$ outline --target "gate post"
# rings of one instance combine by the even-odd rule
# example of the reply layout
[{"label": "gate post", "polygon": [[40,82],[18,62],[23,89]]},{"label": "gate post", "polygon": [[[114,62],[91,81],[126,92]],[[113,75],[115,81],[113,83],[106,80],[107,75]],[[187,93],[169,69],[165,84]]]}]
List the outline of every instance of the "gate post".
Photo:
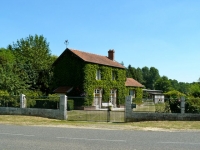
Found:
[{"label": "gate post", "polygon": [[185,97],[182,96],[181,99],[181,114],[184,114],[185,112]]},{"label": "gate post", "polygon": [[60,98],[60,105],[59,110],[60,108],[59,112],[60,110],[60,117],[58,117],[62,120],[66,120],[67,118],[67,113],[66,115],[67,111],[67,96],[65,95],[61,95]]},{"label": "gate post", "polygon": [[125,121],[126,123],[130,117],[131,119],[132,114],[132,110],[131,106],[132,102],[132,96],[130,95],[131,96],[127,96],[125,100],[125,119],[124,117]]},{"label": "gate post", "polygon": [[24,94],[20,94],[20,108],[26,108],[26,99]]}]

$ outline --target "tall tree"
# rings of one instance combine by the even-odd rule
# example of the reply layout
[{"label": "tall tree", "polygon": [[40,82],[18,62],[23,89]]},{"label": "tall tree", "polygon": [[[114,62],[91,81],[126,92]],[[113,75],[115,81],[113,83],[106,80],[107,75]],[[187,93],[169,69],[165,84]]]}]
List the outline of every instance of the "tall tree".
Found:
[{"label": "tall tree", "polygon": [[143,78],[142,71],[139,67],[135,70],[136,72],[136,78],[135,78],[138,82],[143,83]]},{"label": "tall tree", "polygon": [[26,85],[24,80],[22,80],[23,73],[21,72],[19,67],[21,67],[16,64],[16,60],[15,57],[12,52],[12,51],[2,48],[0,50],[0,90],[3,90],[8,92],[13,95],[18,94],[23,90],[27,88],[27,85]]},{"label": "tall tree", "polygon": [[168,78],[169,77],[163,76],[159,78],[155,83],[155,88],[158,90],[162,90],[163,92],[167,92],[172,90],[173,89],[171,83]]},{"label": "tall tree", "polygon": [[50,69],[52,63],[51,52],[50,54],[49,44],[46,40],[42,35],[38,36],[37,33],[35,36],[29,35],[27,38],[23,39],[17,40],[17,42],[12,45],[9,45],[8,48],[13,51],[14,54],[17,59],[16,60],[17,64],[22,67],[22,71],[24,72],[24,78],[30,86],[30,89],[40,90],[44,92],[47,92],[49,84],[48,83],[48,77]]},{"label": "tall tree", "polygon": [[200,84],[198,83],[193,83],[190,85],[190,89],[189,89],[191,96],[192,96],[196,98],[200,98]]},{"label": "tall tree", "polygon": [[149,79],[148,77],[150,89],[155,89],[155,83],[160,77],[158,69],[154,68],[156,67],[151,67],[149,71]]},{"label": "tall tree", "polygon": [[174,80],[170,79],[169,80],[171,83],[173,89],[179,91],[179,82],[178,81],[173,79]]},{"label": "tall tree", "polygon": [[142,84],[145,85],[146,88],[149,89],[151,88],[149,80],[150,75],[150,71],[148,67],[146,67],[146,66],[142,68],[143,82]]}]

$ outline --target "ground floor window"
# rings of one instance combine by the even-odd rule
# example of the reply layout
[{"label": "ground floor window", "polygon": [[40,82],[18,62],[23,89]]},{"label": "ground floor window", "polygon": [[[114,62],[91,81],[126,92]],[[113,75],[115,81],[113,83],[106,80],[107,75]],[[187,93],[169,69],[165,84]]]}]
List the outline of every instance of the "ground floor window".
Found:
[{"label": "ground floor window", "polygon": [[109,102],[113,104],[113,107],[116,107],[116,100],[117,90],[115,89],[111,89],[110,92],[110,97]]},{"label": "ground floor window", "polygon": [[94,94],[94,99],[93,106],[96,106],[96,108],[101,108],[102,96],[102,89],[95,89]]},{"label": "ground floor window", "polygon": [[129,91],[129,95],[131,95],[134,99],[135,97],[135,90],[131,90]]}]

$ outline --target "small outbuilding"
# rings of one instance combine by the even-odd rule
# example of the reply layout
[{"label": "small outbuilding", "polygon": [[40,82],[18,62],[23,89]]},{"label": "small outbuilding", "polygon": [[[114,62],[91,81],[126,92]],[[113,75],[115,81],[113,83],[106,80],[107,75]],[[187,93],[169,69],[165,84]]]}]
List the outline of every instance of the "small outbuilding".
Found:
[{"label": "small outbuilding", "polygon": [[162,90],[155,90],[143,89],[143,95],[147,95],[146,96],[145,98],[149,99],[153,99],[154,103],[164,103],[164,95]]}]

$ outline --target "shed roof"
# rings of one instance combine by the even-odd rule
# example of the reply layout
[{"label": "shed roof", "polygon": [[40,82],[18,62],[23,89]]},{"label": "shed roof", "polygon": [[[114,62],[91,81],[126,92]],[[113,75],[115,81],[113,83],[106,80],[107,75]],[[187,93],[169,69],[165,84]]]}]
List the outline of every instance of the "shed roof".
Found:
[{"label": "shed roof", "polygon": [[144,85],[143,85],[137,81],[132,78],[127,78],[125,84],[125,86],[129,86],[138,87],[144,87]]}]

